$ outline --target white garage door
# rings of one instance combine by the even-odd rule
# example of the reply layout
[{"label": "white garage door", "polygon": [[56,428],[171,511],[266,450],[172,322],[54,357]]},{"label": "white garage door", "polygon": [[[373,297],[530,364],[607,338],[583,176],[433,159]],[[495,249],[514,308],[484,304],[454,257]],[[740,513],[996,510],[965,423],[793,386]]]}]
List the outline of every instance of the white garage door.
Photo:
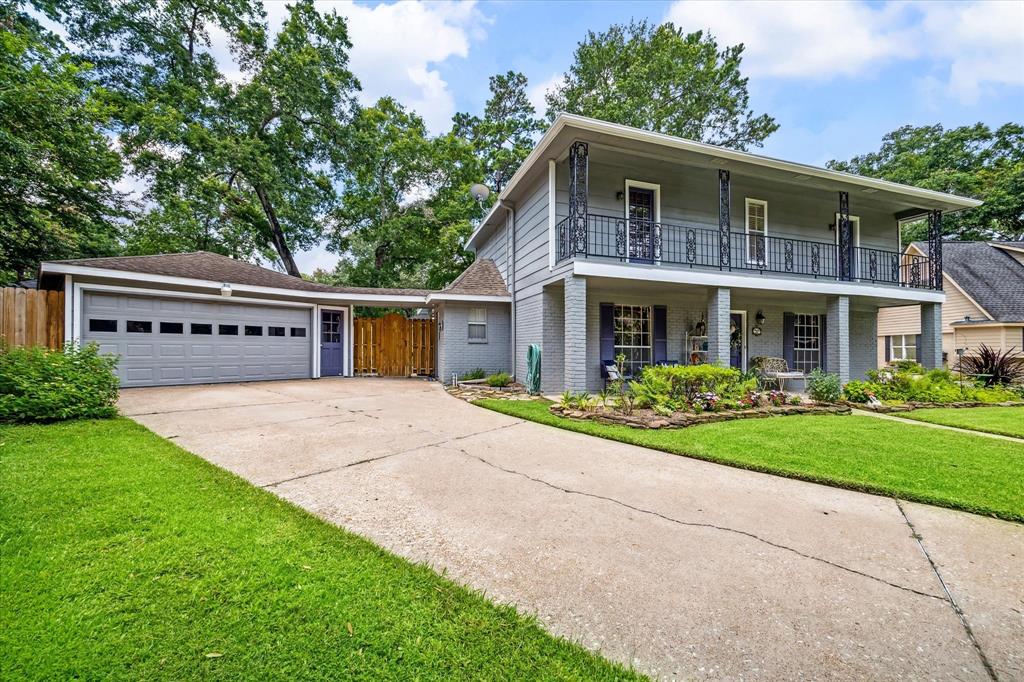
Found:
[{"label": "white garage door", "polygon": [[310,309],[256,305],[175,298],[93,292],[83,292],[81,335],[83,342],[98,342],[101,352],[120,355],[117,371],[124,387],[307,378],[311,375]]}]

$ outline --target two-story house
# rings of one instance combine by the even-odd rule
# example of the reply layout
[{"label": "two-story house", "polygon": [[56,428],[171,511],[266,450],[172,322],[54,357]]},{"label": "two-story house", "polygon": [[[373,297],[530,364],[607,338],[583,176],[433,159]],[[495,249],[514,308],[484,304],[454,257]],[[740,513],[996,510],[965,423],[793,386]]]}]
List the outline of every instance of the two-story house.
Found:
[{"label": "two-story house", "polygon": [[[980,205],[974,200],[808,166],[571,115],[560,115],[499,195],[497,203],[467,241],[477,260],[445,290],[331,287],[206,252],[42,263],[38,286],[64,291],[64,339],[98,343],[102,352],[117,354],[122,385],[136,386],[395,373],[433,374],[445,381],[476,368],[511,371],[524,380],[528,346],[540,346],[544,392],[596,390],[605,384],[604,366],[622,355],[629,374],[651,363],[722,363],[745,369],[755,357],[783,357],[795,371],[821,367],[847,380],[876,365],[878,310],[895,306],[917,306],[920,311],[920,360],[931,367],[941,365],[942,214]],[[434,327],[416,326],[416,338],[402,336],[402,327],[354,326],[357,307],[430,309]],[[931,238],[919,251],[903,254],[899,241],[899,223],[926,217]],[[433,349],[421,335],[432,327]]]},{"label": "two-story house", "polygon": [[[744,368],[756,356],[784,357],[794,370],[826,369],[849,381],[877,365],[877,319],[880,308],[913,305],[921,310],[921,361],[931,367],[941,366],[942,214],[979,206],[976,200],[794,163],[572,115],[560,115],[501,193],[497,203],[467,243],[482,258],[493,260],[510,290],[511,358],[517,377],[526,376],[526,347],[537,343],[542,351],[542,387],[545,392],[596,390],[604,386],[604,364],[625,355],[627,373],[650,363],[714,362]],[[929,223],[929,240],[922,254],[901,252],[900,223],[925,217]]]}]

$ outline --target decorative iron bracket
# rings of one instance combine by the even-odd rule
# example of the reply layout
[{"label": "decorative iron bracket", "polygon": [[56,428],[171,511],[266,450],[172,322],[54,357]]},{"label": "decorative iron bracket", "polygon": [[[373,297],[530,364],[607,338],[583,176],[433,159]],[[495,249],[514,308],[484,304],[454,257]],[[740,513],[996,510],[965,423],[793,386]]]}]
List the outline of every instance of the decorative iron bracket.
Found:
[{"label": "decorative iron bracket", "polygon": [[720,168],[718,172],[719,180],[720,199],[719,210],[719,264],[722,269],[731,269],[731,193],[730,172]]},{"label": "decorative iron bracket", "polygon": [[937,209],[931,211],[928,215],[928,226],[929,272],[928,283],[930,288],[941,291],[943,287],[942,238],[942,211]]},{"label": "decorative iron bracket", "polygon": [[570,146],[569,155],[569,222],[568,226],[569,236],[569,251],[573,254],[588,254],[588,166],[589,148],[586,142],[576,141]]},{"label": "decorative iron bracket", "polygon": [[838,258],[839,262],[839,280],[852,280],[852,231],[849,213],[849,192],[839,191],[839,216],[837,225],[839,248]]}]

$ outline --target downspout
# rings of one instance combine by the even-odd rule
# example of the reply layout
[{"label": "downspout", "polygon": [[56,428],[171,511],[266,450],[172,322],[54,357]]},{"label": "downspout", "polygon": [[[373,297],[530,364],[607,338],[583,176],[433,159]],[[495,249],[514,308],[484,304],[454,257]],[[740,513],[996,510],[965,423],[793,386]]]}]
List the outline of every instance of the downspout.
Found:
[{"label": "downspout", "polygon": [[[510,280],[509,284],[511,295],[511,315],[510,319],[512,340],[511,345],[511,373],[514,380],[516,375],[517,343],[516,314],[516,288],[515,284],[516,276],[516,213],[513,205],[500,199],[498,204],[508,211],[505,228],[508,235],[510,217],[511,221],[511,254],[506,256],[507,270]],[[506,236],[506,246],[509,240]]]}]

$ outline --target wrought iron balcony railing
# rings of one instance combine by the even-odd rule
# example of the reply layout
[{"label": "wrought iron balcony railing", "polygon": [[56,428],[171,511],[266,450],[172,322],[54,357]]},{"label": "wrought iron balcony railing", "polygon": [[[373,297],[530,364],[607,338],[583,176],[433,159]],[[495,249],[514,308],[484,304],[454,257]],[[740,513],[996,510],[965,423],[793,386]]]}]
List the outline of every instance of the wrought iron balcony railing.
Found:
[{"label": "wrought iron balcony railing", "polygon": [[[594,214],[582,216],[576,230],[571,229],[569,217],[557,223],[558,262],[575,257],[616,259],[621,262],[707,268],[732,271],[749,271],[837,280],[841,279],[838,246],[834,243],[733,232],[724,240],[719,230],[687,225],[660,223]],[[929,289],[929,259],[880,249],[854,247],[852,252],[848,280]]]}]

